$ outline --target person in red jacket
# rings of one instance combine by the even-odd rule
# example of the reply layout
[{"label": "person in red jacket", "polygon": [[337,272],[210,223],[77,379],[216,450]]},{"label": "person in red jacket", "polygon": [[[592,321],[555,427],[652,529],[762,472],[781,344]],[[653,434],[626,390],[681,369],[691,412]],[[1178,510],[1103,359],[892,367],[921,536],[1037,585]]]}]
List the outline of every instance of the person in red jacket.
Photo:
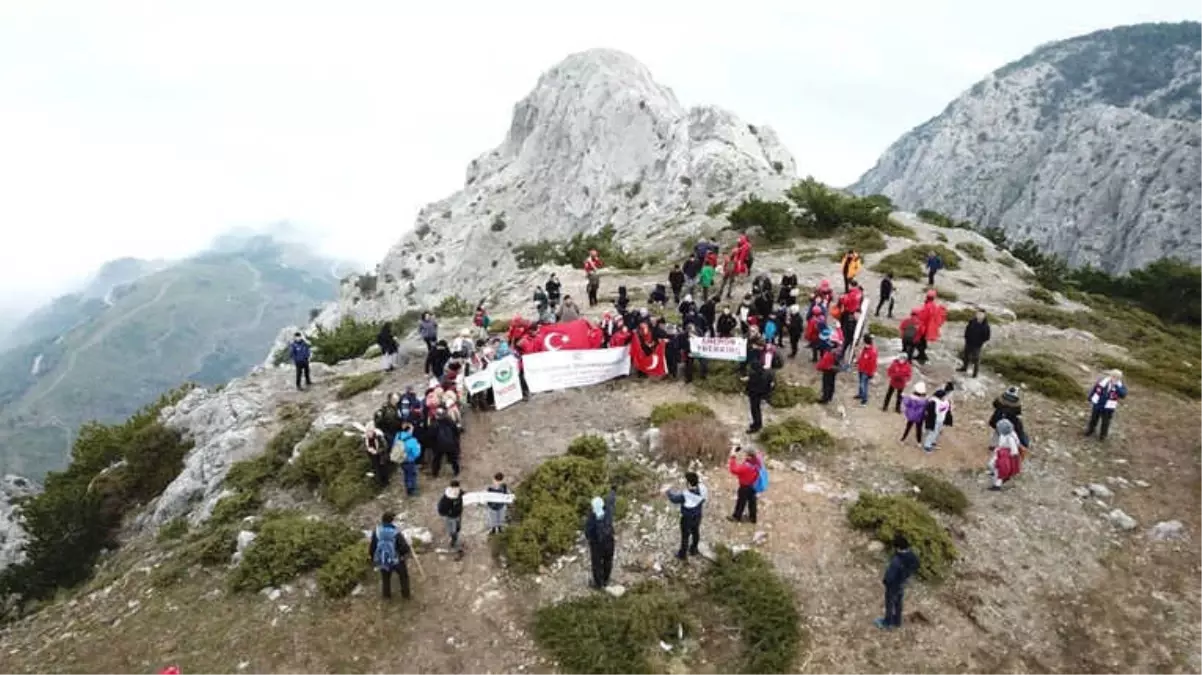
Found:
[{"label": "person in red jacket", "polygon": [[806,324],[803,337],[809,345],[812,355],[811,362],[816,363],[819,355],[820,333],[825,323],[825,318],[821,307],[815,305],[810,311],[810,316]]},{"label": "person in red jacket", "polygon": [[[755,525],[757,518],[757,497],[754,487],[759,475],[759,459],[754,451],[750,449],[743,451],[740,446],[736,445],[731,449],[728,462],[728,471],[735,476],[738,482],[738,487],[736,503],[733,515],[727,518],[733,522],[742,522],[744,509],[746,509],[751,523]],[[743,454],[743,459],[738,458],[741,450]]]},{"label": "person in red jacket", "polygon": [[917,351],[917,362],[925,364],[927,360],[926,352],[928,345],[937,341],[940,336],[940,329],[946,319],[946,309],[936,302],[936,289],[929,289],[926,294],[926,298],[922,307],[916,312],[922,327],[921,335],[915,344]]},{"label": "person in red jacket", "polygon": [[609,347],[622,347],[630,344],[633,335],[626,326],[625,323],[619,322],[617,330],[610,338],[609,343]]},{"label": "person in red jacket", "polygon": [[835,381],[839,366],[836,354],[837,349],[826,349],[822,353],[817,363],[816,369],[822,374],[822,394],[819,403],[824,404],[828,403],[834,398]]},{"label": "person in red jacket", "polygon": [[876,375],[878,364],[878,352],[871,335],[866,335],[864,339],[864,347],[859,356],[857,363],[859,385],[857,397],[860,401],[862,407],[867,405],[869,381]]},{"label": "person in red jacket", "polygon": [[591,308],[597,304],[597,296],[599,288],[599,269],[604,267],[604,263],[599,257],[598,252],[595,250],[590,250],[589,255],[583,265],[587,280],[587,284],[586,288],[589,305]]},{"label": "person in red jacket", "polygon": [[882,411],[887,411],[891,399],[896,393],[895,412],[900,414],[903,393],[912,375],[912,367],[906,355],[901,353],[889,366],[887,372],[889,383],[889,388],[884,399]]},{"label": "person in red jacket", "polygon": [[925,326],[920,315],[920,311],[917,307],[911,310],[910,316],[903,320],[899,325],[899,334],[901,338],[904,352],[908,360],[913,361],[914,357],[914,352],[923,336],[925,330]]}]

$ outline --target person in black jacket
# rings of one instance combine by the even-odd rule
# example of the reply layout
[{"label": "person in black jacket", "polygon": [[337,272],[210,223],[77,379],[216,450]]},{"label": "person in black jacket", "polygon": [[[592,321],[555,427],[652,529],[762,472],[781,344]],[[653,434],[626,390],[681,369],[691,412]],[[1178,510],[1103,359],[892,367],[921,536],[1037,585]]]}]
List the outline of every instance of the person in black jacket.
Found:
[{"label": "person in black jacket", "polygon": [[592,579],[591,586],[596,589],[604,588],[609,585],[615,549],[615,543],[613,519],[616,506],[616,489],[612,487],[604,500],[600,497],[595,497],[591,500],[590,507],[583,529],[589,545]]},{"label": "person in black jacket", "polygon": [[709,336],[713,334],[715,322],[717,314],[717,304],[718,300],[717,296],[712,296],[704,302],[697,310],[698,318],[698,326],[700,334],[704,336]]},{"label": "person in black jacket", "polygon": [[695,365],[699,366],[700,374],[701,379],[706,379],[708,367],[707,361],[703,358],[697,357],[692,354],[689,338],[701,336],[695,325],[688,325],[679,337],[681,358],[684,364],[685,383],[691,383],[693,379]]},{"label": "person in black jacket", "polygon": [[880,298],[876,309],[874,315],[879,317],[881,309],[888,303],[888,311],[887,315],[890,319],[894,318],[893,314],[895,303],[893,295],[894,289],[893,272],[888,272],[882,280],[880,286]]},{"label": "person in black jacket", "polygon": [[746,433],[757,433],[762,427],[762,404],[772,393],[774,382],[774,375],[770,370],[764,367],[763,357],[766,346],[762,338],[758,336],[751,341],[746,362],[750,371],[746,387],[751,417],[751,423]]},{"label": "person in black jacket", "polygon": [[735,331],[739,325],[738,319],[732,314],[729,307],[724,307],[715,322],[715,331],[718,337],[725,338],[733,337]]},{"label": "person in black jacket", "polygon": [[439,339],[436,343],[433,351],[430,356],[431,373],[435,378],[440,379],[443,377],[447,365],[451,358],[450,348],[445,340]]},{"label": "person in black jacket", "polygon": [[[665,343],[665,357],[668,376],[674,379],[678,376],[678,368],[681,361],[680,342],[679,337],[685,334],[684,331],[679,331],[674,325],[668,325],[663,328]],[[654,335],[659,339],[659,334],[660,326],[657,325]]]},{"label": "person in black jacket", "polygon": [[669,275],[668,280],[673,296],[673,304],[678,305],[680,301],[681,293],[685,283],[685,276],[679,264],[675,264]]},{"label": "person in black jacket", "polygon": [[901,626],[905,587],[909,579],[919,568],[920,562],[917,556],[909,547],[909,543],[903,534],[895,534],[893,545],[895,551],[884,574],[883,583],[885,587],[885,616],[875,620],[875,625],[882,629],[894,629]]},{"label": "person in black jacket", "polygon": [[805,323],[804,318],[801,313],[799,305],[793,304],[788,309],[787,321],[785,325],[789,336],[790,344],[790,358],[794,358],[797,355],[798,347],[804,332]]},{"label": "person in black jacket", "polygon": [[460,429],[444,407],[438,408],[431,435],[434,447],[431,463],[431,477],[438,477],[444,458],[450,463],[453,478],[460,474]]},{"label": "person in black jacket", "polygon": [[395,369],[397,356],[399,349],[398,342],[392,332],[391,322],[385,322],[381,328],[377,336],[377,345],[381,348],[383,365],[385,371],[391,371]]},{"label": "person in black jacket", "polygon": [[788,269],[781,279],[778,292],[777,303],[783,305],[787,305],[791,303],[791,291],[798,286],[798,279],[793,269]]},{"label": "person in black jacket", "polygon": [[369,545],[369,557],[381,576],[381,596],[386,599],[391,598],[391,577],[394,572],[398,576],[402,598],[410,599],[410,586],[406,558],[412,554],[412,549],[402,533],[394,524],[395,516],[392,512],[384,512],[381,523],[372,533]]},{"label": "person in black jacket", "polygon": [[698,474],[691,471],[685,474],[686,487],[683,491],[667,490],[666,495],[670,502],[680,506],[681,545],[676,555],[679,560],[684,560],[690,555],[699,555],[700,524],[702,520],[703,508],[708,496],[708,491],[706,486],[700,483]]},{"label": "person in black jacket", "polygon": [[561,283],[555,273],[551,273],[550,277],[545,284],[545,288],[550,308],[555,309],[558,305],[561,298]]},{"label": "person in black jacket", "polygon": [[464,554],[460,537],[463,506],[463,500],[462,491],[458,480],[452,480],[437,504],[437,513],[443,519],[451,550],[455,552],[455,560],[461,560]]},{"label": "person in black jacket", "polygon": [[984,345],[990,340],[991,333],[985,310],[978,309],[975,316],[967,323],[964,336],[963,364],[956,372],[966,372],[971,362],[972,368],[972,377],[976,378],[978,374],[981,352]]},{"label": "person in black jacket", "polygon": [[683,264],[682,272],[685,278],[684,289],[686,293],[691,293],[697,282],[700,271],[703,266],[703,261],[695,255],[691,255],[689,259]]}]

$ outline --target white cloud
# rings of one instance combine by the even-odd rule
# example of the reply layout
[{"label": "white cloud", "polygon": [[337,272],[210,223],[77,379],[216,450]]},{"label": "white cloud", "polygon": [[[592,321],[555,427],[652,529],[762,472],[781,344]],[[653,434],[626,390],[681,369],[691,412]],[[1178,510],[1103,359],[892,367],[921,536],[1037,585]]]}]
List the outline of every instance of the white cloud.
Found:
[{"label": "white cloud", "polygon": [[930,117],[981,76],[1044,42],[1123,23],[1198,18],[1197,3],[1104,1],[982,3],[931,2],[606,2],[592,13],[563,2],[442,3],[436,11],[398,2],[254,2],[160,3],[79,1],[0,4],[0,214],[6,241],[0,252],[0,300],[42,294],[116,256],[178,256],[197,249],[222,229],[287,219],[327,232],[330,251],[372,264],[411,223],[417,208],[460,187],[467,161],[501,141],[513,106],[543,71],[570,52],[602,45],[623,49],[646,63],[686,104],[719,103],[752,122],[772,124],[797,156],[801,170],[838,185],[852,182],[900,134]]}]

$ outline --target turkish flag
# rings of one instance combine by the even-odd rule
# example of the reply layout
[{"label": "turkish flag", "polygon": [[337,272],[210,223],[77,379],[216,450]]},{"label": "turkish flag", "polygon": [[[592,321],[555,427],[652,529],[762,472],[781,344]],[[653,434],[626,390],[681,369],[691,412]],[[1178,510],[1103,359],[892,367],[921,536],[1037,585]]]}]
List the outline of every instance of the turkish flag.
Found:
[{"label": "turkish flag", "polygon": [[601,347],[603,336],[601,329],[593,325],[586,319],[579,319],[569,322],[543,325],[535,335],[533,340],[535,351],[552,351],[594,349]]},{"label": "turkish flag", "polygon": [[666,360],[666,343],[662,340],[654,340],[649,344],[645,342],[641,336],[636,336],[629,346],[632,366],[647,375],[653,377],[662,377],[667,375]]}]

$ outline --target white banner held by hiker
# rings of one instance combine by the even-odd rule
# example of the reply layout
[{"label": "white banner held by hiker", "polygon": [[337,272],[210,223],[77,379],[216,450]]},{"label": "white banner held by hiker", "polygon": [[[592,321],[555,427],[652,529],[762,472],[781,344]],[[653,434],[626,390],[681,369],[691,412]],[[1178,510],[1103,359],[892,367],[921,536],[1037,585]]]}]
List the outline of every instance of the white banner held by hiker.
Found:
[{"label": "white banner held by hiker", "polygon": [[508,356],[490,364],[486,372],[491,375],[491,385],[494,393],[495,409],[501,410],[522,400],[523,396],[518,370],[518,361],[516,357]]},{"label": "white banner held by hiker", "polygon": [[732,337],[728,338],[716,337],[689,337],[689,344],[691,357],[713,360],[721,360],[743,362],[746,357],[746,339]]},{"label": "white banner held by hiker", "polygon": [[524,375],[530,391],[535,393],[598,384],[630,373],[630,360],[628,347],[603,349],[551,351],[534,353],[523,356]]}]

